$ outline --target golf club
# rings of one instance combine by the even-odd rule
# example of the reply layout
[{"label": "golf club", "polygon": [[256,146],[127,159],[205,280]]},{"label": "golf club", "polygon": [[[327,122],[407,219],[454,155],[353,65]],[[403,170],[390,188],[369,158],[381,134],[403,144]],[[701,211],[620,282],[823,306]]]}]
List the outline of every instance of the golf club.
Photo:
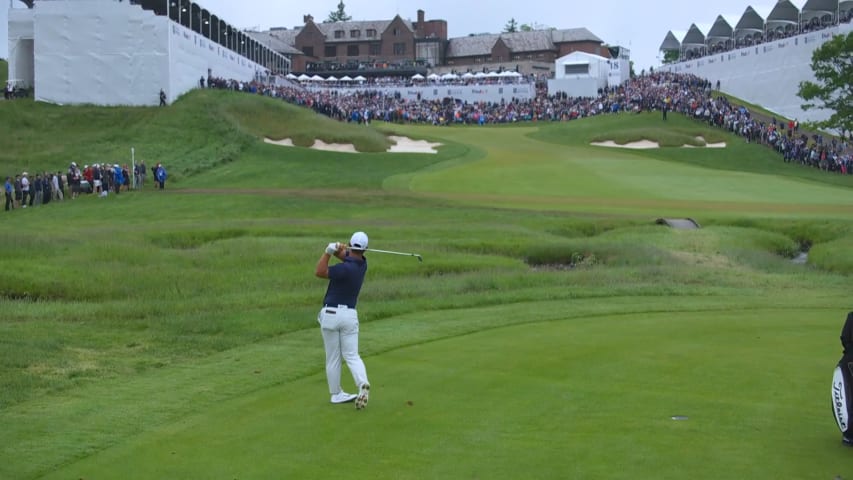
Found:
[{"label": "golf club", "polygon": [[383,253],[390,254],[408,256],[413,256],[417,258],[419,262],[423,262],[423,257],[419,254],[413,253],[399,252],[383,250],[374,249],[369,247],[366,251],[371,252]]}]

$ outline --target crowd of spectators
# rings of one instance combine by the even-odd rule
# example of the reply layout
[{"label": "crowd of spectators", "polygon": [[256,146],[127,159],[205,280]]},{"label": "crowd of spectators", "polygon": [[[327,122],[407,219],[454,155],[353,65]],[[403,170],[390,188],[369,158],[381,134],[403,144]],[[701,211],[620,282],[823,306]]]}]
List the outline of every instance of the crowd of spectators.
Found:
[{"label": "crowd of spectators", "polygon": [[[147,177],[146,162],[142,161],[134,165],[132,176],[127,165],[94,163],[80,168],[76,162],[71,162],[66,171],[36,173],[34,178],[27,172],[6,177],[4,186],[5,200],[5,211],[46,205],[52,202],[60,202],[70,199],[76,199],[81,195],[94,195],[98,197],[108,197],[110,192],[117,195],[124,191],[143,188]],[[164,189],[167,176],[165,167],[158,163],[152,170],[156,188]]]}]

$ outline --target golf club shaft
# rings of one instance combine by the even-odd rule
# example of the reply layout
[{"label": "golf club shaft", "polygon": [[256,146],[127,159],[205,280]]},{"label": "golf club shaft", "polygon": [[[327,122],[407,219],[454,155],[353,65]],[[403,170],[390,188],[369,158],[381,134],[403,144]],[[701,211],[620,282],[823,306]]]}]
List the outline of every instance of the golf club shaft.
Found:
[{"label": "golf club shaft", "polygon": [[369,248],[365,251],[372,252],[383,253],[390,254],[408,256],[412,256],[417,257],[419,261],[423,261],[421,255],[415,253],[399,252],[383,250]]}]

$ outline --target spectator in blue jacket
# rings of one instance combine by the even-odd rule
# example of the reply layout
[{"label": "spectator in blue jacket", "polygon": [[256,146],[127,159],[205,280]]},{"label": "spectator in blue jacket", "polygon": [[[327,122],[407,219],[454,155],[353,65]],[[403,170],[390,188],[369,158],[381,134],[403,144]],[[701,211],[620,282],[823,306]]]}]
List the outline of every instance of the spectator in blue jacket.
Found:
[{"label": "spectator in blue jacket", "polygon": [[119,194],[124,183],[124,175],[122,169],[118,164],[113,164],[114,176],[114,181],[113,183],[116,194]]},{"label": "spectator in blue jacket", "polygon": [[155,168],[155,178],[158,183],[159,187],[161,190],[165,188],[165,182],[167,178],[167,173],[165,168],[159,162]]}]

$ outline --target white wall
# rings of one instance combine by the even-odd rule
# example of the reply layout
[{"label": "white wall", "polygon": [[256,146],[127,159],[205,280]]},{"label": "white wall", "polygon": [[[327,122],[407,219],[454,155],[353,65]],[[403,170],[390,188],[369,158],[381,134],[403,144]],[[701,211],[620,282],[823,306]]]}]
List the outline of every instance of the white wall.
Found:
[{"label": "white wall", "polygon": [[602,83],[601,79],[590,77],[580,77],[576,78],[548,79],[548,95],[554,95],[559,92],[564,92],[571,97],[584,98],[597,97],[599,89],[603,88],[607,85],[606,78]]},{"label": "white wall", "polygon": [[10,78],[18,78],[35,87],[35,100],[64,104],[129,105],[158,105],[160,89],[165,90],[169,103],[198,85],[200,77],[207,77],[209,69],[214,76],[245,81],[254,80],[256,73],[266,71],[262,67],[161,16],[130,3],[99,0],[39,1],[32,10],[13,9],[10,13]]},{"label": "white wall", "polygon": [[14,80],[25,86],[30,87],[34,85],[33,44],[34,33],[33,28],[33,11],[26,9],[14,9],[9,11],[8,31],[9,67],[9,79]]},{"label": "white wall", "polygon": [[467,103],[486,102],[498,103],[502,101],[508,102],[513,99],[528,100],[535,97],[535,85],[525,83],[523,84],[482,85],[455,85],[431,84],[420,86],[395,87],[391,86],[363,88],[355,87],[338,89],[334,87],[312,86],[307,87],[310,91],[327,90],[338,91],[344,94],[361,90],[379,91],[386,95],[393,96],[400,93],[401,98],[409,100],[417,100],[419,93],[422,100],[441,100],[445,98],[455,98]]},{"label": "white wall", "polygon": [[141,8],[131,8],[126,3],[95,1],[57,2],[44,1],[36,3],[34,10],[35,61],[35,100],[64,104],[131,105],[157,104],[159,89],[168,85],[166,27],[167,20]]},{"label": "white wall", "polygon": [[174,22],[169,22],[168,36],[170,84],[167,93],[170,102],[193,88],[198,87],[201,76],[208,77],[208,68],[214,77],[247,81],[255,79],[256,74],[266,72],[265,68],[206,38]]},{"label": "white wall", "polygon": [[715,85],[718,80],[722,91],[786,117],[807,121],[824,120],[830,116],[830,112],[819,110],[803,111],[801,106],[804,101],[796,95],[800,81],[815,81],[811,67],[811,54],[835,34],[845,35],[853,30],[853,25],[848,23],[820,31],[805,34],[756,46],[744,48],[691,61],[661,66],[658,70],[692,74],[707,79]]},{"label": "white wall", "polygon": [[0,0],[0,58],[5,59],[9,59],[8,50],[8,23],[10,4],[7,0]]}]

